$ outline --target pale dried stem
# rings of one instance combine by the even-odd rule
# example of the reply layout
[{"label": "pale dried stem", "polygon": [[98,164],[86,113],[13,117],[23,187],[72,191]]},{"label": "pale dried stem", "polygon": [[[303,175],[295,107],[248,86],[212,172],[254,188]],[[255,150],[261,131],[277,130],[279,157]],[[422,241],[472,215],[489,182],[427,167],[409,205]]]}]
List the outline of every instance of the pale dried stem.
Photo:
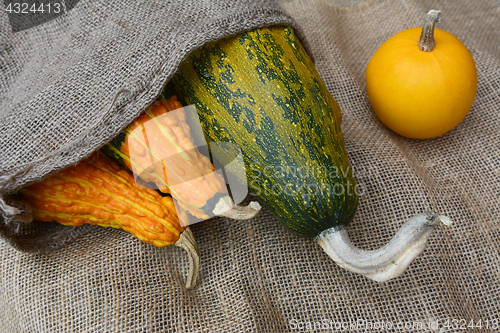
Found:
[{"label": "pale dried stem", "polygon": [[427,52],[431,52],[435,48],[434,31],[435,26],[436,22],[441,24],[441,11],[437,10],[430,10],[427,14],[426,21],[422,29],[418,44],[419,48],[423,51]]},{"label": "pale dried stem", "polygon": [[252,218],[258,214],[261,209],[260,203],[256,202],[252,202],[247,206],[239,206],[235,205],[232,199],[228,196],[227,196],[220,199],[218,203],[217,203],[213,212],[217,216],[226,217],[237,220],[246,220]]},{"label": "pale dried stem", "polygon": [[323,231],[316,239],[329,256],[340,266],[347,270],[364,275],[373,280],[380,282],[384,282],[396,277],[401,276],[410,264],[425,248],[429,237],[438,221],[448,226],[452,223],[450,219],[444,216],[440,216],[432,212],[427,212],[415,216],[407,221],[398,231],[388,244],[379,249],[370,251],[359,249],[352,244],[344,227],[336,227]]},{"label": "pale dried stem", "polygon": [[199,275],[200,267],[200,257],[198,248],[195,240],[191,230],[188,226],[181,234],[175,245],[182,248],[187,251],[189,262],[189,268],[187,277],[186,282],[186,289],[192,289],[195,287],[197,279]]}]

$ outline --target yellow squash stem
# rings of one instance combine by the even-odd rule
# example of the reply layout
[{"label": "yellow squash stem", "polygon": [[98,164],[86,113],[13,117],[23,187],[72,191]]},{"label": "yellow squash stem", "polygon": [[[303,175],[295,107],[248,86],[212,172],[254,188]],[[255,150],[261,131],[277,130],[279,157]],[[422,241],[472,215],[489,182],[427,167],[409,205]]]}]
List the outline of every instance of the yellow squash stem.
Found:
[{"label": "yellow squash stem", "polygon": [[441,23],[441,11],[437,10],[430,10],[427,14],[427,18],[422,30],[419,40],[418,45],[421,50],[427,52],[431,52],[435,49],[434,29],[436,23]]},{"label": "yellow squash stem", "polygon": [[429,237],[436,225],[440,222],[448,226],[453,223],[450,219],[432,212],[425,212],[417,215],[407,221],[398,231],[388,244],[379,249],[370,251],[359,249],[352,244],[344,227],[335,227],[324,231],[315,238],[319,244],[325,251],[338,265],[347,270],[353,272],[363,275],[377,282],[384,282],[402,275],[406,269],[415,258],[422,253],[426,246]]}]

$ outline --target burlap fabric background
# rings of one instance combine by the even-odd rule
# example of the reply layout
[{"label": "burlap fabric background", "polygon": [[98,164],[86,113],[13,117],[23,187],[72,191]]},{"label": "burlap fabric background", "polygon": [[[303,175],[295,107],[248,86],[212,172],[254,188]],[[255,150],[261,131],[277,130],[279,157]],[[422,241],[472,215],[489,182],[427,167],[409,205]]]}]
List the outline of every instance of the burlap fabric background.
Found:
[{"label": "burlap fabric background", "polygon": [[[500,288],[499,222],[500,216],[500,1],[303,1],[287,1],[280,4],[299,24],[308,42],[320,74],[342,109],[344,138],[355,176],[363,191],[358,212],[348,231],[356,245],[367,249],[382,246],[410,216],[428,209],[450,216],[455,223],[451,228],[439,226],[431,237],[426,251],[413,262],[404,276],[386,283],[376,283],[338,268],[314,241],[296,238],[285,231],[266,210],[249,222],[237,222],[216,218],[192,226],[200,248],[203,267],[198,287],[187,292],[182,285],[188,263],[182,249],[174,248],[154,248],[121,231],[94,228],[64,248],[45,254],[28,254],[17,250],[0,238],[0,332],[286,332],[313,322],[345,325],[340,331],[499,332],[498,326],[492,327],[499,318]],[[471,112],[457,128],[441,137],[426,141],[408,140],[395,135],[380,123],[370,108],[364,84],[364,71],[371,56],[382,42],[402,29],[420,25],[428,9],[441,9],[443,13],[441,28],[455,34],[471,51],[478,69],[478,92]],[[120,96],[111,112],[123,112],[130,117],[160,90],[161,81],[132,94]],[[97,25],[105,23],[119,30],[119,21],[111,20],[103,6],[89,6],[96,9]],[[101,109],[109,105],[114,97],[102,81],[94,81],[87,89],[103,89]],[[459,324],[482,321],[483,328],[442,328],[447,319],[457,319]],[[277,12],[268,13],[263,5],[262,16],[255,15],[251,24],[259,25],[257,18],[278,17],[276,21],[288,19]],[[128,77],[128,89],[146,84],[152,77]],[[1,102],[10,105],[22,105],[20,95],[1,95]],[[162,68],[162,51],[150,50],[158,65],[155,70]],[[402,329],[381,328],[382,322],[389,323]],[[357,330],[344,324],[366,323]],[[18,92],[29,91],[37,87],[17,87]],[[75,96],[71,103],[86,104]],[[163,23],[165,18],[159,13],[155,18]],[[100,133],[101,141],[107,133],[104,127]],[[9,164],[2,150],[2,163]],[[166,70],[156,80],[168,77]],[[62,132],[58,140],[66,140]]]}]

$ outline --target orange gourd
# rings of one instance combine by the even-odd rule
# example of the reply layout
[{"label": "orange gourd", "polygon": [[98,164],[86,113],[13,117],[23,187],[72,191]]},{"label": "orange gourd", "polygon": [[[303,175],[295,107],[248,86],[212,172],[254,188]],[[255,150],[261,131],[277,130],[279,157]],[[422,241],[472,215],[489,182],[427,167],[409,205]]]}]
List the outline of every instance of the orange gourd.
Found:
[{"label": "orange gourd", "polygon": [[177,215],[175,206],[171,197],[160,195],[157,191],[137,185],[131,172],[103,154],[98,151],[76,165],[56,172],[40,182],[31,185],[21,190],[22,202],[29,205],[34,219],[40,221],[56,221],[65,225],[78,226],[84,224],[96,225],[121,229],[129,232],[141,240],[159,247],[170,245],[174,245],[182,247],[187,250],[190,261],[190,270],[186,287],[190,288],[194,287],[199,269],[199,256],[197,247],[190,230],[180,223]]},{"label": "orange gourd", "polygon": [[473,103],[477,88],[477,77],[475,63],[469,51],[458,38],[447,32],[434,28],[435,23],[440,21],[440,11],[430,11],[424,28],[414,28],[402,31],[389,39],[378,49],[369,62],[366,72],[366,85],[369,99],[374,111],[382,122],[395,132],[408,138],[425,139],[439,136],[449,131],[459,124],[468,113]]},{"label": "orange gourd", "polygon": [[[187,212],[201,219],[206,219],[210,217],[201,208],[218,193],[228,196],[224,178],[219,174],[215,172],[212,164],[208,158],[199,152],[193,141],[190,128],[186,121],[186,113],[182,106],[177,100],[176,95],[168,99],[163,98],[153,103],[133,122],[125,129],[123,133],[103,148],[106,153],[122,162],[128,169],[134,171],[143,181],[153,183],[162,193],[172,193],[181,209],[180,214]],[[181,217],[181,221],[186,221],[187,217]]]}]

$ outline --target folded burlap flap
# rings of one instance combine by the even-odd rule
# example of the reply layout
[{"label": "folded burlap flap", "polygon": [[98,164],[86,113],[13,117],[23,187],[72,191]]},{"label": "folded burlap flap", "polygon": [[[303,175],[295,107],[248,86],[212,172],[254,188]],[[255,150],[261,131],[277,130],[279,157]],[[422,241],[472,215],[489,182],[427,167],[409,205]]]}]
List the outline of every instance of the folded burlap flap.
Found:
[{"label": "folded burlap flap", "polygon": [[[309,0],[281,2],[281,6],[300,26],[309,43],[318,71],[342,110],[344,139],[355,178],[362,189],[358,212],[348,230],[354,243],[365,249],[377,248],[386,243],[407,218],[428,209],[447,215],[455,222],[451,228],[437,227],[430,239],[427,248],[402,277],[385,283],[377,283],[338,268],[315,242],[290,235],[265,209],[255,219],[236,223],[223,218],[216,218],[191,226],[201,252],[202,276],[196,289],[187,292],[183,287],[187,260],[181,249],[152,247],[119,230],[96,228],[62,249],[45,254],[25,254],[13,248],[0,238],[0,332],[366,332],[499,332],[500,274],[500,70],[500,3],[494,0],[458,1]],[[165,25],[180,18],[159,4],[151,9],[133,6],[128,2],[81,2],[68,13],[68,19],[80,11],[89,15],[86,25],[72,25],[65,20],[50,22],[52,29],[41,29],[32,37],[24,30],[14,37],[25,42],[26,56],[23,49],[15,54],[30,64],[30,71],[17,67],[6,67],[19,79],[33,72],[45,78],[34,85],[27,81],[20,87],[12,80],[0,81],[18,92],[1,95],[2,111],[18,106],[8,119],[31,119],[27,126],[37,125],[25,100],[40,101],[45,111],[54,93],[50,77],[72,62],[84,64],[75,80],[84,84],[77,94],[64,95],[67,106],[86,104],[79,94],[90,92],[101,98],[74,119],[95,119],[95,111],[108,109],[116,91],[108,87],[132,89],[133,93],[120,95],[106,119],[117,118],[116,128],[128,123],[115,115],[122,111],[130,120],[155,96],[173,68],[167,67],[154,79],[165,60],[166,51],[193,49],[204,40],[194,32],[185,31],[171,43]],[[384,41],[403,29],[419,26],[429,9],[442,10],[442,22],[439,27],[457,36],[471,51],[478,70],[478,92],[470,113],[454,130],[436,139],[422,141],[405,139],[392,133],[374,115],[366,95],[364,72],[371,56]],[[126,57],[113,70],[123,71],[122,81],[90,77],[122,52],[137,57],[139,53],[117,46],[137,43],[156,66],[142,72],[143,63]],[[28,58],[30,45],[44,46],[47,34],[57,28],[65,30],[74,40],[55,40],[53,46],[62,52],[58,58],[47,58],[45,52]],[[49,139],[32,154],[49,152],[52,146],[66,144],[72,134],[58,127],[60,143],[46,133],[55,133],[56,128],[38,128],[35,134]],[[244,10],[259,13],[245,18],[255,23],[277,15],[286,21],[288,17],[266,9],[278,7],[249,3]],[[88,41],[102,58],[87,57],[82,51],[69,60],[64,46]],[[96,146],[112,133],[104,126],[88,141]],[[182,1],[190,21],[201,20],[199,11],[186,1]],[[105,26],[114,31],[101,45],[97,28]],[[149,22],[129,22],[133,12],[151,15]],[[228,19],[226,30],[210,29],[215,39],[236,27]],[[231,10],[234,2],[213,1],[219,11]],[[4,150],[24,156],[28,148],[1,146]],[[15,55],[10,47],[4,47],[1,66]],[[1,163],[5,168],[25,161],[6,158]],[[144,38],[143,29],[153,29],[157,34],[150,41]],[[142,97],[138,81],[148,85],[150,93]],[[10,45],[11,34],[1,33],[2,45]],[[0,27],[4,32],[7,26],[3,12]],[[164,52],[156,52],[155,43],[163,44]],[[216,12],[211,18],[225,22]],[[51,163],[65,164],[54,156]],[[76,73],[67,69],[64,75],[68,77]],[[52,126],[66,126],[55,120]],[[77,27],[81,33],[70,34]],[[48,63],[42,70],[38,63]]]},{"label": "folded burlap flap", "polygon": [[143,111],[159,94],[180,63],[189,53],[205,43],[255,28],[273,25],[285,25],[294,27],[306,46],[300,29],[275,1],[263,0],[256,1],[242,0],[228,2],[202,0],[198,1],[154,1],[138,4],[134,2],[110,1],[72,1],[66,13],[30,28],[29,18],[23,21],[7,14],[16,10],[3,11],[0,16],[2,30],[0,43],[5,61],[1,78],[0,115],[0,150],[2,154],[0,161],[0,232],[22,250],[44,251],[60,247],[90,229],[66,227],[56,224],[30,223],[29,207],[20,206],[2,196],[42,179],[53,172],[76,163],[107,143]]}]

